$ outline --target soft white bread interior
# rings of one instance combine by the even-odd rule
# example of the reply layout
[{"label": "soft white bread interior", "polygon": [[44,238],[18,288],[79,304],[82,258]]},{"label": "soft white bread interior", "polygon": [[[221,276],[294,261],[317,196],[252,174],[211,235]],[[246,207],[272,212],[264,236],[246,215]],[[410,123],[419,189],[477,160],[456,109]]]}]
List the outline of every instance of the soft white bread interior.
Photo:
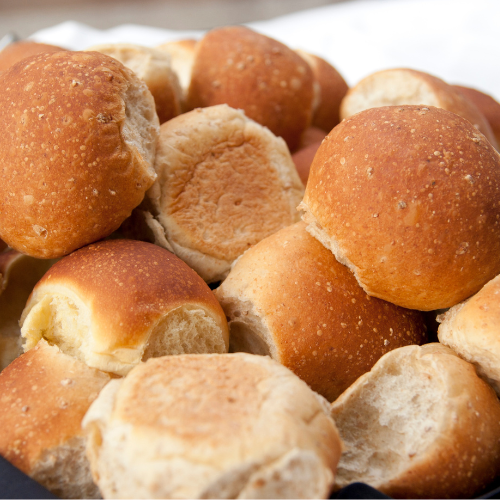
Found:
[{"label": "soft white bread interior", "polygon": [[485,285],[481,290],[468,300],[453,307],[436,319],[440,322],[438,330],[439,341],[452,349],[462,358],[474,364],[479,374],[491,384],[499,396],[500,394],[500,276],[498,276]]},{"label": "soft white bread interior", "polygon": [[269,130],[246,117],[243,111],[220,105],[192,111],[179,116],[162,125],[157,151],[155,167],[158,175],[157,181],[148,192],[140,212],[135,214],[138,232],[144,233],[137,219],[143,214],[142,226],[147,225],[157,244],[170,248],[208,282],[219,281],[226,276],[233,261],[258,241],[299,219],[296,207],[303,195],[303,187],[285,142],[272,134]]},{"label": "soft white bread interior", "polygon": [[477,375],[473,365],[461,359],[451,349],[436,343],[422,346],[408,346],[389,352],[378,361],[371,371],[361,377],[332,404],[332,413],[347,449],[339,462],[336,489],[356,481],[365,482],[394,498],[473,498],[500,473],[500,404],[493,389]]},{"label": "soft white bread interior", "polygon": [[89,437],[88,452],[93,475],[104,498],[327,498],[333,484],[335,469],[341,450],[341,444],[327,403],[287,369],[269,358],[244,354],[188,355],[154,358],[134,368],[124,379],[112,381],[91,407],[84,419],[83,426]]},{"label": "soft white bread interior", "polygon": [[93,367],[119,375],[124,375],[136,364],[151,357],[185,353],[228,352],[228,329],[225,316],[213,293],[202,279],[183,262],[165,249],[149,243],[130,240],[110,240],[86,247],[63,258],[51,268],[36,286],[26,305],[21,318],[21,328],[25,351],[34,347],[41,338],[59,346],[63,352],[71,355]]},{"label": "soft white bread interior", "polygon": [[100,498],[99,491],[92,479],[86,453],[86,438],[81,427],[82,420],[91,403],[110,379],[109,375],[90,368],[42,340],[35,348],[19,357],[0,373],[0,454],[25,473],[62,498]]},{"label": "soft white bread interior", "polygon": [[3,291],[0,295],[0,371],[23,352],[21,342],[19,321],[26,302],[30,294],[37,282],[45,273],[55,261],[53,260],[37,259],[18,252],[14,250],[8,250],[0,254],[0,280]]}]

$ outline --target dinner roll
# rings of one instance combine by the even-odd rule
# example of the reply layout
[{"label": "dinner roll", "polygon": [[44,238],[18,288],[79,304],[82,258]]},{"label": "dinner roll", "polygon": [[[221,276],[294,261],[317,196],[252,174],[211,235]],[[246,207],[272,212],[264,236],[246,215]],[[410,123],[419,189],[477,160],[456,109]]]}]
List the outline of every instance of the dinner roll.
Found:
[{"label": "dinner roll", "polygon": [[299,176],[304,186],[307,184],[308,179],[311,165],[315,155],[321,144],[323,140],[320,140],[296,151],[292,156],[293,161],[297,170]]},{"label": "dinner roll", "polygon": [[88,452],[93,476],[105,498],[328,498],[333,482],[335,470],[341,450],[341,444],[326,401],[313,392],[287,369],[268,358],[243,354],[222,355],[187,355],[152,359],[134,368],[125,379],[112,381],[93,404],[84,419],[83,426],[88,435]]},{"label": "dinner roll", "polygon": [[423,343],[426,339],[425,327],[421,313],[404,309],[381,300],[369,297],[358,284],[350,271],[336,260],[333,254],[305,231],[305,223],[299,222],[265,239],[246,252],[234,265],[228,276],[215,292],[229,320],[231,350],[270,355],[274,359],[288,367],[314,390],[332,402],[362,374],[370,370],[374,363],[385,353],[400,346]]},{"label": "dinner roll", "polygon": [[35,348],[19,357],[0,373],[0,454],[25,473],[62,498],[100,498],[99,491],[93,482],[85,450],[85,438],[81,426],[82,420],[91,403],[110,379],[109,375],[90,368],[42,340]]},{"label": "dinner roll", "polygon": [[158,121],[152,96],[144,83],[118,61],[101,53],[65,51],[39,55],[17,63],[0,77],[0,107],[3,111],[0,117],[0,156],[2,160],[2,181],[0,185],[0,237],[17,250],[35,257],[50,258],[61,256],[112,233],[141,201],[156,176],[153,166],[158,129]]},{"label": "dinner roll", "polygon": [[234,108],[242,109],[248,117],[269,128],[274,134],[283,138],[292,152],[298,146],[302,132],[311,124],[312,116],[314,76],[310,67],[302,57],[282,43],[242,26],[231,26],[211,30],[197,43],[188,94],[188,106],[192,109],[198,107],[206,107],[225,103]]},{"label": "dinner roll", "polygon": [[150,243],[128,240],[109,240],[83,248],[58,261],[37,284],[26,305],[20,321],[25,351],[31,349],[42,338],[92,367],[123,376],[136,364],[149,358],[168,354],[228,352],[228,329],[224,313],[208,286],[186,264],[164,249]]},{"label": "dinner roll", "polygon": [[422,346],[407,346],[390,352],[381,358],[369,373],[362,376],[332,404],[332,414],[347,448],[339,463],[335,487],[339,489],[352,482],[365,482],[393,498],[473,498],[500,473],[500,403],[491,387],[478,377],[473,366],[455,355],[451,349],[439,344],[429,344]]},{"label": "dinner roll", "polygon": [[322,58],[316,55],[297,49],[297,53],[306,60],[312,69],[314,77],[318,86],[318,99],[313,113],[312,124],[313,125],[322,129],[327,133],[340,122],[340,106],[343,99],[348,90],[348,85],[338,71],[332,65]]},{"label": "dinner roll", "polygon": [[487,120],[495,136],[497,142],[500,146],[500,104],[492,96],[473,88],[456,85],[452,87],[458,90],[470,101],[477,107]]},{"label": "dinner roll", "polygon": [[14,359],[22,353],[19,320],[27,300],[36,283],[45,273],[55,261],[53,260],[37,259],[20,253],[14,250],[8,250],[0,254],[0,371],[4,368]]},{"label": "dinner roll", "polygon": [[483,135],[466,120],[444,109],[418,106],[394,106],[368,109],[340,123],[327,137],[320,147],[312,164],[304,199],[299,208],[305,211],[303,218],[308,224],[308,230],[336,255],[338,260],[349,267],[367,293],[404,307],[423,310],[433,310],[450,307],[475,293],[488,281],[500,273],[500,156]]},{"label": "dinner roll", "polygon": [[340,110],[340,115],[342,119],[369,108],[394,105],[427,105],[445,109],[461,116],[469,121],[486,136],[493,146],[497,147],[496,139],[487,120],[474,104],[459,91],[442,80],[430,74],[406,68],[385,70],[371,74],[349,90],[342,102]]},{"label": "dinner roll", "polygon": [[100,52],[116,59],[133,71],[141,79],[146,83],[154,98],[160,124],[181,113],[181,88],[176,74],[173,70],[169,56],[165,52],[151,48],[133,44],[114,43],[91,46],[86,50]]},{"label": "dinner roll", "polygon": [[[299,219],[296,207],[303,195],[303,187],[285,143],[264,127],[246,117],[242,111],[233,109],[225,104],[192,111],[179,116],[162,125],[155,163],[158,179],[147,193],[146,200],[131,226],[147,225],[151,230],[152,241],[173,251],[208,282],[220,281],[228,274],[232,262],[248,248],[267,236]],[[146,232],[136,229],[140,235],[147,236]]]},{"label": "dinner roll", "polygon": [[0,51],[0,73],[7,70],[14,64],[28,57],[42,53],[49,53],[62,51],[66,49],[52,45],[34,42],[35,41],[23,40],[8,45]]},{"label": "dinner roll", "polygon": [[452,349],[464,359],[474,364],[479,374],[489,382],[500,397],[500,275],[489,282],[478,292],[468,300],[457,305],[438,317],[440,324],[438,330],[439,341]]}]

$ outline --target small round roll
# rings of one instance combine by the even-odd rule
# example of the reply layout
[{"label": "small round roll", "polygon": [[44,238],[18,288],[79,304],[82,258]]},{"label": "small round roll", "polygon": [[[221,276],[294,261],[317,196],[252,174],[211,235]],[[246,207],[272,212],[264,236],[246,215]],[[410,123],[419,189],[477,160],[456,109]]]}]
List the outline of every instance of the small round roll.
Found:
[{"label": "small round roll", "polygon": [[191,109],[212,106],[225,103],[234,108],[244,110],[248,117],[269,128],[274,134],[283,138],[292,152],[299,144],[303,131],[311,124],[314,92],[314,76],[309,64],[300,56],[282,43],[242,26],[216,28],[208,33],[197,43],[188,94],[188,105]]},{"label": "small round roll", "polygon": [[182,91],[177,76],[172,67],[170,57],[165,52],[151,48],[132,44],[103,44],[90,47],[86,51],[96,51],[107,55],[116,59],[133,71],[140,79],[144,81],[153,95],[160,124],[165,122],[181,113],[181,105]]},{"label": "small round roll", "polygon": [[472,101],[467,98],[459,91],[439,78],[427,73],[406,68],[385,70],[371,74],[349,90],[341,104],[340,115],[342,119],[349,117],[363,110],[375,107],[399,105],[424,105],[437,107],[445,109],[461,116],[472,123],[475,127],[483,133],[493,146],[497,148],[497,142],[490,125],[485,117]]},{"label": "small round roll", "polygon": [[369,373],[362,376],[332,404],[332,414],[347,448],[339,463],[335,487],[339,489],[353,482],[365,482],[393,498],[474,498],[500,474],[500,403],[491,387],[477,376],[473,366],[460,358],[450,349],[438,343],[421,346],[407,346],[390,352],[381,358]]},{"label": "small round roll", "polygon": [[49,53],[62,51],[66,49],[57,46],[25,40],[26,41],[19,41],[8,45],[0,51],[0,73],[7,70],[14,64],[28,57],[42,53]]},{"label": "small round roll", "polygon": [[201,278],[182,261],[166,250],[150,243],[128,240],[109,240],[80,249],[57,262],[36,285],[22,314],[20,322],[25,351],[34,347],[41,338],[59,346],[62,351],[75,357],[92,367],[119,375],[125,375],[133,366],[149,358],[171,354],[216,352],[221,353],[228,351],[228,329],[225,316],[213,293]]},{"label": "small round roll", "polygon": [[187,355],[152,359],[138,366],[124,379],[112,381],[99,396],[85,417],[83,427],[88,436],[88,453],[94,478],[105,498],[327,498],[333,485],[334,475],[342,446],[325,400],[313,392],[287,369],[266,357],[243,354],[221,355]]},{"label": "small round roll", "polygon": [[42,340],[35,348],[19,357],[0,373],[0,454],[18,468],[61,498],[102,498],[91,477],[89,463],[86,457],[86,438],[81,428],[82,420],[90,405],[110,379],[109,375],[89,367]]},{"label": "small round roll", "polygon": [[251,246],[267,236],[300,219],[296,207],[303,195],[303,187],[285,143],[264,127],[246,117],[242,111],[233,109],[225,104],[192,111],[179,116],[162,125],[155,163],[158,179],[147,193],[145,201],[131,226],[149,226],[154,242],[173,251],[208,282],[219,281],[226,276],[233,261]]},{"label": "small round roll", "polygon": [[312,388],[330,401],[334,400],[361,375],[369,370],[382,355],[395,348],[410,344],[420,344],[426,342],[426,331],[421,313],[404,309],[378,299],[371,298],[364,292],[348,269],[337,261],[332,253],[305,231],[305,223],[301,222],[282,230],[262,241],[249,250],[236,262],[227,278],[215,292],[229,320],[231,350],[270,356],[290,369]]},{"label": "small round roll", "polygon": [[451,307],[477,292],[487,282],[500,273],[500,156],[490,143],[470,122],[444,109],[416,106],[391,106],[365,110],[341,122],[324,140],[313,161],[303,202],[299,205],[310,232],[335,254],[338,260],[349,267],[368,294],[411,309],[434,310]]},{"label": "small round roll", "polygon": [[474,364],[479,374],[491,384],[500,397],[500,277],[499,275],[485,285],[481,290],[468,300],[453,307],[443,314],[439,315],[437,319],[440,324],[438,330],[438,340],[452,349],[464,359]]},{"label": "small round roll", "polygon": [[0,235],[12,248],[35,257],[44,258],[60,257],[80,247],[105,237],[115,231],[141,201],[156,177],[153,165],[159,125],[152,96],[145,84],[133,72],[111,57],[95,52],[76,52],[65,51],[35,56],[16,64],[0,76],[0,107],[3,111],[0,117],[0,156],[2,160],[2,181],[0,185]]}]

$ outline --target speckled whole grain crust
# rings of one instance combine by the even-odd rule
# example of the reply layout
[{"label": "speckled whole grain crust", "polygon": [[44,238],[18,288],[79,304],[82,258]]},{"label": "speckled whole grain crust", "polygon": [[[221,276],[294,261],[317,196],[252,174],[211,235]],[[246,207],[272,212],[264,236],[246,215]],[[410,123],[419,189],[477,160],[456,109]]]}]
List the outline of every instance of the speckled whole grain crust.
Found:
[{"label": "speckled whole grain crust", "polygon": [[282,228],[300,219],[296,207],[303,195],[303,187],[285,143],[264,127],[246,117],[242,111],[233,109],[225,104],[191,111],[175,118],[161,126],[155,163],[158,179],[147,193],[145,202],[141,208],[148,210],[153,217],[146,220],[156,235],[155,242],[172,250],[208,282],[219,281],[226,276],[233,261],[251,246]]},{"label": "speckled whole grain crust", "polygon": [[318,151],[312,165],[304,199],[299,208],[305,211],[303,218],[309,224],[308,230],[334,252],[339,261],[349,266],[364,289],[369,294],[408,308],[424,310],[434,310],[452,306],[473,294],[500,272],[500,156],[483,135],[464,119],[443,109],[417,106],[394,106],[366,110],[345,120],[328,135]]},{"label": "speckled whole grain crust", "polygon": [[248,117],[269,128],[275,135],[283,137],[292,152],[298,145],[302,132],[311,124],[314,94],[313,90],[314,78],[310,66],[295,52],[280,42],[241,26],[219,28],[210,31],[196,44],[195,55],[188,94],[188,106],[192,109],[198,107],[205,107],[225,103],[236,109],[243,109]]},{"label": "speckled whole grain crust", "polygon": [[137,366],[126,378],[111,382],[86,415],[83,426],[89,437],[88,452],[93,474],[105,498],[327,498],[333,484],[335,470],[342,447],[327,403],[288,370],[269,358],[240,353],[221,355],[188,355],[157,358]]},{"label": "speckled whole grain crust", "polygon": [[152,96],[145,84],[119,62],[103,54],[65,51],[39,55],[17,63],[0,77],[0,99],[1,117],[0,156],[2,160],[2,182],[0,186],[0,235],[11,247],[35,257],[48,258],[58,257],[112,233],[142,200],[145,192],[156,178],[153,165],[158,129],[158,121]]},{"label": "speckled whole grain crust", "polygon": [[[198,331],[199,345],[210,352],[228,352],[228,329],[225,316],[213,293],[202,279],[182,261],[165,249],[153,244],[130,240],[109,240],[83,248],[58,261],[37,284],[26,305],[20,321],[25,351],[35,346],[39,339],[43,337],[95,368],[124,375],[136,364],[159,352],[147,351],[155,333],[161,338],[172,314],[185,312],[195,316],[208,331]],[[174,345],[177,353],[187,346]],[[71,310],[78,310],[78,316],[71,316]],[[180,319],[181,327],[189,318]],[[161,355],[173,353],[163,351]]]},{"label": "speckled whole grain crust", "polygon": [[79,361],[62,353],[56,346],[50,346],[43,339],[36,347],[13,361],[0,375],[0,454],[14,465],[57,495],[63,498],[100,498],[99,490],[92,481],[89,464],[85,455],[85,437],[81,427],[82,420],[90,405],[110,379],[109,375],[88,367]]},{"label": "speckled whole grain crust", "polygon": [[366,482],[392,498],[474,498],[500,474],[500,403],[493,389],[478,377],[473,365],[461,359],[451,349],[437,343],[420,346],[408,346],[392,351],[381,358],[371,371],[361,377],[332,404],[332,413],[346,446],[346,451],[339,463],[335,487],[336,491],[354,481]]},{"label": "speckled whole grain crust", "polygon": [[312,388],[330,401],[334,400],[361,375],[369,370],[382,355],[395,348],[411,344],[423,344],[426,340],[426,331],[421,313],[405,309],[367,295],[358,284],[350,271],[336,260],[333,254],[305,230],[305,223],[301,222],[284,229],[262,241],[248,251],[236,262],[227,278],[215,292],[228,318],[231,335],[231,349],[259,354],[267,353],[256,349],[260,346],[275,359],[290,369]]},{"label": "speckled whole grain crust", "polygon": [[341,104],[340,111],[340,118],[344,119],[368,108],[395,105],[423,105],[443,108],[465,118],[484,134],[494,147],[498,146],[495,136],[488,121],[476,105],[461,92],[441,79],[427,73],[407,68],[397,68],[376,72],[363,79],[348,91]]}]

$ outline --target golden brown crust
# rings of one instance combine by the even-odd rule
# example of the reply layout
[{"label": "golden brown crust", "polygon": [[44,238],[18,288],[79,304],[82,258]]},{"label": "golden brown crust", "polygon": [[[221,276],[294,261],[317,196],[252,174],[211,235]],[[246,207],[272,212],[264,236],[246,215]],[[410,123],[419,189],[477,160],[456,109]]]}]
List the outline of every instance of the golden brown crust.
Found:
[{"label": "golden brown crust", "polygon": [[314,157],[322,142],[322,140],[314,142],[299,150],[295,152],[292,156],[295,165],[300,178],[305,187],[309,176],[310,167],[314,158]]},{"label": "golden brown crust", "polygon": [[283,137],[291,151],[297,147],[302,133],[311,124],[314,80],[311,68],[298,54],[279,42],[241,26],[214,29],[207,33],[197,45],[188,97],[188,104],[191,108],[212,106],[225,103],[236,109],[243,109],[248,117],[269,128],[275,135]]},{"label": "golden brown crust", "polygon": [[421,313],[400,308],[392,304],[370,297],[364,292],[348,269],[336,261],[332,253],[305,231],[305,224],[301,222],[284,229],[262,241],[244,254],[233,267],[228,277],[217,290],[216,294],[230,320],[230,329],[245,321],[244,305],[248,303],[269,330],[267,342],[272,344],[270,351],[275,353],[275,359],[289,368],[317,392],[332,401],[388,351],[404,345],[426,342],[425,327]]},{"label": "golden brown crust", "polygon": [[348,264],[367,293],[408,308],[430,310],[449,307],[470,296],[500,272],[500,243],[498,227],[500,215],[498,196],[500,185],[500,157],[488,141],[466,120],[443,109],[414,106],[393,106],[366,110],[344,121],[329,134],[315,156],[301,208],[306,209],[305,220],[309,221],[311,230],[325,235],[325,240],[340,261]]},{"label": "golden brown crust", "polygon": [[494,98],[487,94],[476,89],[457,85],[453,85],[453,88],[458,90],[470,101],[475,105],[488,121],[495,136],[497,142],[500,146],[500,104]]},{"label": "golden brown crust", "polygon": [[[131,240],[120,239],[97,243],[76,251],[57,262],[37,284],[27,303],[21,319],[22,335],[28,338],[28,349],[37,339],[31,335],[44,333],[26,331],[24,323],[31,310],[48,295],[62,294],[70,298],[77,297],[89,310],[91,326],[88,335],[92,337],[91,352],[116,358],[116,362],[125,360],[134,353],[130,366],[110,370],[121,374],[139,361],[154,327],[174,309],[186,306],[198,307],[214,320],[227,344],[227,325],[224,313],[212,292],[203,280],[181,260],[167,250],[153,244]],[[107,368],[96,364],[101,369]]]},{"label": "golden brown crust", "polygon": [[34,55],[42,53],[49,53],[62,51],[66,50],[57,46],[29,41],[20,41],[9,45],[0,51],[0,72],[5,71],[11,67],[14,64],[21,60]]},{"label": "golden brown crust", "polygon": [[90,405],[110,378],[107,374],[98,371],[62,353],[58,348],[41,341],[38,346],[13,361],[0,375],[0,454],[29,476],[37,467],[42,455],[45,451],[65,444],[77,436],[83,436],[81,422]]},{"label": "golden brown crust", "polygon": [[113,232],[140,202],[155,176],[152,166],[158,124],[152,98],[144,83],[118,61],[102,54],[65,51],[35,56],[15,65],[0,77],[1,88],[0,105],[4,111],[1,118],[0,154],[3,168],[0,189],[0,236],[12,247],[36,257],[49,258],[64,255],[75,249],[104,237]]}]

